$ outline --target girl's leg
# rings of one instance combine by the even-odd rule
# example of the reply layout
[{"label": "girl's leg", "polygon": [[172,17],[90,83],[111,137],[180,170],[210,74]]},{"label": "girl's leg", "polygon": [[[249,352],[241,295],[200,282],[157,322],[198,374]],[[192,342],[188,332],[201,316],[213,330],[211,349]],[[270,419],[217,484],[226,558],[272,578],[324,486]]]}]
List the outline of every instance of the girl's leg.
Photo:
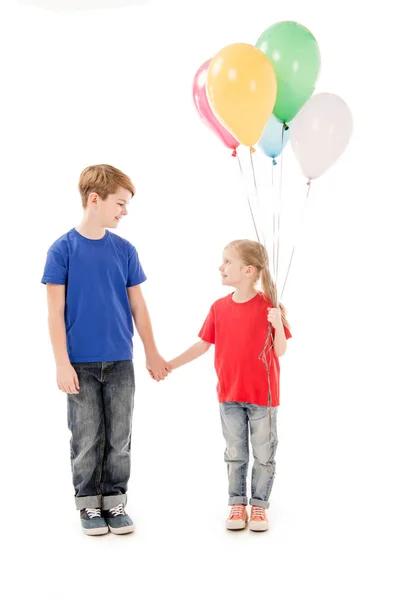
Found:
[{"label": "girl's leg", "polygon": [[252,472],[251,495],[250,505],[269,508],[269,499],[271,492],[275,475],[275,455],[278,443],[277,432],[277,407],[273,408],[269,408],[264,406],[248,405],[248,410],[250,426],[250,432],[254,461]]},{"label": "girl's leg", "polygon": [[248,425],[248,418],[246,409],[242,403],[232,402],[220,403],[220,413],[223,433],[226,443],[226,448],[224,456],[227,466],[229,486],[229,505],[241,504],[247,505],[248,500],[246,494],[246,484],[249,456]]}]

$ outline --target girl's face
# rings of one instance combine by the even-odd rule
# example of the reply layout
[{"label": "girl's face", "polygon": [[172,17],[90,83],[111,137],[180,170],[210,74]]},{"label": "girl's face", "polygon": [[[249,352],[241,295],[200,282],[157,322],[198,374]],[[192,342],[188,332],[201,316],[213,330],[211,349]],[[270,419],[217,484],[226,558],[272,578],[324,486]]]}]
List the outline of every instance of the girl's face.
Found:
[{"label": "girl's face", "polygon": [[219,268],[221,275],[222,284],[233,287],[239,286],[245,282],[249,283],[249,280],[254,270],[254,267],[249,267],[243,264],[237,252],[232,248],[227,247],[223,253],[223,257],[222,264]]}]

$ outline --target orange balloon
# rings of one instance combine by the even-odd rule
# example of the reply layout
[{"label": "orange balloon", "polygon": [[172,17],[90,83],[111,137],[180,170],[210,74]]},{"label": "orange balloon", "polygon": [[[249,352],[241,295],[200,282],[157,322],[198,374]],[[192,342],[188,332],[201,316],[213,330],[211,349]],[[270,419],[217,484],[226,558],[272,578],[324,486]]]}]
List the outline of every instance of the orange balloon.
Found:
[{"label": "orange balloon", "polygon": [[265,126],[273,111],[277,94],[277,85],[276,76],[271,63],[265,54],[250,44],[238,43],[223,48],[213,59],[210,64],[207,75],[207,93],[209,101],[216,115],[222,123],[234,136],[242,144],[250,147],[256,144],[261,137]]}]

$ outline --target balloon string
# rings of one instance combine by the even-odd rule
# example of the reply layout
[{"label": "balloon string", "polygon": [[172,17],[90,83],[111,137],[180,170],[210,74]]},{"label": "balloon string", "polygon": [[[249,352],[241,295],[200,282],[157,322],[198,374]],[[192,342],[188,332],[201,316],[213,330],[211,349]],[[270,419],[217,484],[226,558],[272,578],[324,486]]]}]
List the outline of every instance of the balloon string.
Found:
[{"label": "balloon string", "polygon": [[[280,226],[282,206],[282,194],[283,172],[283,158],[282,151],[283,153],[284,133],[287,127],[287,126],[284,122],[282,126],[281,145],[280,178],[279,193],[278,216],[277,230],[276,235],[277,235],[276,248],[276,261],[275,282],[276,288],[278,291],[278,280],[279,260],[280,238]],[[278,303],[278,294],[277,296],[277,305]]]},{"label": "balloon string", "polygon": [[[276,242],[277,238],[276,227],[276,220],[277,200],[276,193],[273,193],[273,203],[272,207],[273,211],[273,261],[273,271],[274,279],[276,282]],[[273,192],[275,192],[274,189]]]},{"label": "balloon string", "polygon": [[[275,198],[274,177],[274,173],[275,169],[276,161],[275,159],[272,160],[271,169],[271,192],[272,196],[271,205],[272,218],[274,219],[275,205]],[[272,267],[273,275],[273,279],[275,279],[275,269],[274,258],[273,256]],[[272,241],[274,237],[274,229],[272,232]],[[268,218],[268,226],[270,222]],[[272,248],[273,250],[273,246],[272,244]]]},{"label": "balloon string", "polygon": [[239,154],[237,154],[237,158],[240,170],[244,183],[245,190],[249,207],[256,235],[258,242],[261,243],[260,240],[252,208],[251,203],[250,197],[247,190],[245,179],[242,166],[240,159]]},{"label": "balloon string", "polygon": [[[254,186],[256,198],[257,205],[261,224],[263,220],[262,217],[260,205],[259,195],[257,183],[255,173],[253,158],[253,153],[251,148],[250,151],[250,157],[252,172]],[[261,226],[261,231],[263,242],[264,247],[266,247],[265,238],[264,228],[262,227]]]},{"label": "balloon string", "polygon": [[[268,401],[269,431],[269,439],[270,457],[268,457],[268,462],[272,457],[273,451],[272,438],[273,434],[272,429],[272,397],[270,373],[270,369],[267,356],[269,352],[273,352],[274,343],[272,333],[272,324],[269,322],[268,333],[263,349],[258,358],[262,360],[266,369],[267,377]],[[251,164],[252,168],[254,186],[258,205],[260,210],[259,195],[252,155],[250,151]],[[266,249],[264,231],[262,228],[264,248]],[[276,300],[276,308],[278,305],[277,298]],[[272,339],[272,343],[270,344],[270,339]]]},{"label": "balloon string", "polygon": [[268,334],[267,338],[265,342],[264,347],[258,357],[263,363],[266,369],[267,374],[268,394],[268,402],[269,428],[269,440],[270,450],[271,454],[267,462],[269,461],[272,456],[273,449],[272,446],[272,396],[270,380],[270,367],[268,363],[268,358],[267,356],[269,352],[273,352],[274,344],[274,340],[269,346],[269,341],[272,336],[272,325],[273,324],[269,323]]},{"label": "balloon string", "polygon": [[[298,235],[297,234],[295,242],[292,249],[290,260],[285,279],[280,298],[282,298],[290,270],[292,264],[293,258],[295,251]],[[303,221],[305,214],[311,187],[311,182],[312,181],[308,180],[307,185],[307,191],[300,221],[301,222]],[[298,228],[298,232],[301,229],[299,224]]]},{"label": "balloon string", "polygon": [[[273,455],[272,437],[275,436],[272,432],[272,398],[270,374],[270,369],[267,356],[269,352],[273,352],[273,346],[274,348],[273,339],[271,344],[268,343],[272,337],[272,324],[269,323],[267,338],[265,342],[264,347],[258,358],[262,360],[266,369],[267,374],[268,396],[269,431],[269,438],[270,456],[268,462]],[[256,224],[251,204],[250,198],[246,186],[245,186],[248,203],[258,242],[261,243]],[[259,201],[258,187],[255,175],[254,165],[252,155],[254,150],[250,147],[250,154],[253,178],[257,201]],[[239,154],[237,156],[240,171],[245,184],[244,174]],[[265,246],[265,240],[264,242],[264,248]]]}]

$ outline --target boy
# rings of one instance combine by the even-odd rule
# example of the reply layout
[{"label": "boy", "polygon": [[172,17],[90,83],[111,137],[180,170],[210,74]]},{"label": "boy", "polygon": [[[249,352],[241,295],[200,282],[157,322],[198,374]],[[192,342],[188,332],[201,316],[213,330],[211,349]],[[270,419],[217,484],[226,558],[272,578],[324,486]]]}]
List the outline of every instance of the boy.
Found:
[{"label": "boy", "polygon": [[81,224],[58,239],[49,249],[42,282],[47,288],[50,336],[56,363],[57,383],[60,390],[68,394],[68,426],[71,432],[71,459],[76,508],[80,510],[82,530],[89,535],[99,535],[111,531],[117,535],[134,531],[133,521],[125,512],[130,465],[131,426],[135,386],[133,362],[133,321],[144,345],[147,367],[157,381],[164,379],[171,370],[157,351],[148,311],[140,286],[146,279],[135,248],[126,240],[107,230],[115,227],[127,213],[127,205],[135,193],[135,188],[128,176],[110,165],[97,165],[86,168],[80,176],[79,186],[84,212]]}]

